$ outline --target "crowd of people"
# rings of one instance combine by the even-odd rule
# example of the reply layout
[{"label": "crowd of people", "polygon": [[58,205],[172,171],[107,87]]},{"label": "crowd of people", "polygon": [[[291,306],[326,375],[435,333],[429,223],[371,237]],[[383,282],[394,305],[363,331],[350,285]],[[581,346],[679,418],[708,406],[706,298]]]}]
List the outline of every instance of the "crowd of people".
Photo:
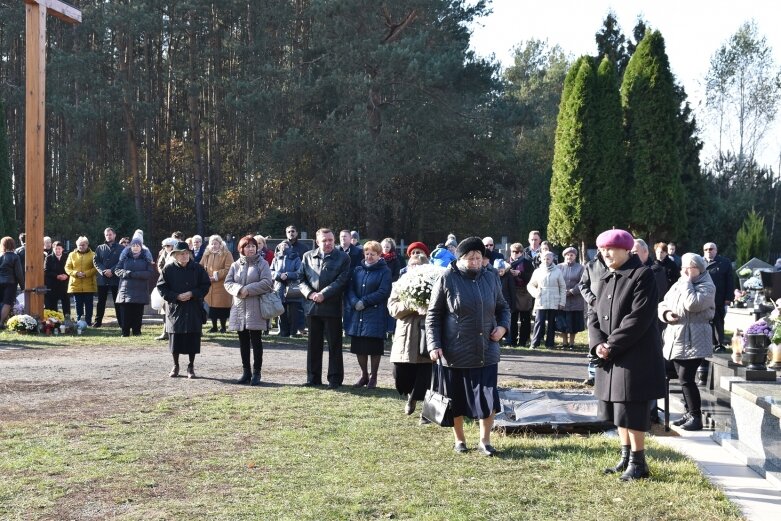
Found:
[{"label": "crowd of people", "polygon": [[[361,242],[357,232],[343,229],[337,233],[327,227],[317,230],[313,249],[299,241],[297,228],[291,224],[275,249],[260,235],[241,237],[234,248],[219,236],[184,238],[180,231],[165,239],[155,260],[140,231],[119,240],[111,227],[104,229],[104,242],[93,251],[86,236],[76,239],[76,248],[66,255],[63,243],[45,238],[45,307],[69,314],[72,297],[78,317],[94,327],[102,327],[109,292],[112,296],[122,336],[140,335],[143,312],[153,290],[159,294],[166,323],[160,339],[167,339],[174,363],[169,376],[179,376],[179,355],[188,354],[187,377],[195,378],[195,357],[199,352],[205,324],[211,321],[210,333],[233,331],[238,337],[243,371],[238,384],[260,385],[263,356],[262,334],[271,330],[271,322],[263,312],[264,295],[274,293],[285,306],[277,321],[279,337],[307,335],[306,386],[323,386],[323,351],[328,346],[326,386],[332,390],[344,385],[343,336],[347,335],[361,375],[352,386],[375,388],[387,337],[392,337],[390,360],[397,391],[407,398],[403,411],[411,416],[431,383],[434,363],[453,406],[455,451],[469,451],[463,427],[465,417],[478,420],[481,429],[477,450],[489,457],[497,452],[489,440],[494,416],[499,410],[497,379],[501,345],[554,348],[557,331],[561,336],[560,348],[574,350],[577,334],[588,328],[589,365],[587,382],[594,385],[601,418],[616,423],[621,443],[621,460],[605,472],[619,472],[625,481],[649,476],[644,456],[644,433],[650,429],[650,405],[664,393],[665,362],[679,376],[687,412],[677,423],[686,430],[701,430],[700,398],[695,379],[698,367],[713,350],[713,339],[724,342],[724,314],[734,292],[732,265],[711,242],[704,244],[702,256],[692,252],[678,257],[674,243],[658,242],[651,247],[623,230],[609,230],[597,237],[598,254],[585,264],[578,263],[579,251],[570,245],[561,251],[563,263],[537,230],[529,233],[527,247],[517,241],[501,253],[492,237],[470,237],[460,242],[452,235],[432,249],[419,240],[406,247],[406,266],[393,238]],[[20,286],[23,290],[24,244],[19,249],[11,237],[1,239],[0,282],[3,325]],[[428,306],[411,306],[400,298],[397,280],[428,264],[440,268]]]}]

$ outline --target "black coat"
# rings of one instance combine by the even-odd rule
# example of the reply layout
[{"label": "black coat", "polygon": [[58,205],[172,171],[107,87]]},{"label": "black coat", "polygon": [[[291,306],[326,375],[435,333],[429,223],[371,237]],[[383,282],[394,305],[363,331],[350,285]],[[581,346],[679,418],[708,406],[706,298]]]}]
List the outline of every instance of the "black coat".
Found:
[{"label": "black coat", "polygon": [[604,342],[610,346],[610,354],[606,363],[596,369],[594,396],[599,400],[617,402],[653,400],[665,396],[665,372],[657,316],[658,294],[653,272],[634,255],[617,270],[605,273],[601,278],[601,286],[597,295],[593,312],[589,317],[589,340],[592,354],[595,354],[596,346]]},{"label": "black coat", "polygon": [[589,314],[596,301],[597,295],[599,294],[602,283],[602,278],[608,271],[600,252],[596,257],[587,263],[581,278],[579,289],[588,306]]},{"label": "black coat", "polygon": [[500,356],[499,343],[490,339],[490,334],[496,326],[502,326],[509,332],[510,318],[510,309],[503,296],[499,279],[495,272],[482,268],[474,279],[459,270],[454,261],[434,283],[426,320],[426,334],[429,350],[443,349],[444,365],[456,368],[476,368],[498,364]]},{"label": "black coat", "polygon": [[716,288],[715,301],[716,308],[723,307],[726,302],[731,302],[734,297],[734,276],[731,262],[726,258],[717,254],[713,261],[708,262],[706,269],[710,275],[713,282]]},{"label": "black coat", "polygon": [[108,278],[103,276],[103,271],[110,268],[113,272],[119,262],[120,256],[124,248],[115,242],[110,245],[107,243],[100,244],[95,250],[95,254],[93,258],[93,264],[98,271],[97,278],[97,282],[98,286],[117,286],[119,283],[119,278],[115,276]]},{"label": "black coat", "polygon": [[659,265],[664,270],[667,282],[667,290],[673,286],[677,282],[680,277],[681,268],[667,255],[662,261],[656,260],[654,262],[655,265]]},{"label": "black coat", "polygon": [[[169,333],[200,333],[206,317],[202,301],[211,288],[211,282],[204,268],[190,259],[187,265],[183,267],[173,261],[165,265],[158,279],[157,287],[162,297],[168,304],[168,309],[166,314],[165,331]],[[193,296],[190,300],[183,302],[177,300],[178,295],[192,290]]]},{"label": "black coat", "polygon": [[[304,297],[304,308],[307,316],[342,317],[342,298],[350,278],[350,257],[336,246],[329,254],[323,254],[320,248],[308,252],[304,254],[299,272],[299,286]],[[309,299],[309,294],[319,292],[326,298],[323,302],[318,304]]]},{"label": "black coat", "polygon": [[24,288],[25,280],[24,276],[23,257],[21,257],[16,253],[8,251],[3,254],[0,258],[0,284],[19,284],[22,290]]},{"label": "black coat", "polygon": [[350,259],[351,267],[350,269],[351,273],[360,265],[364,258],[363,247],[356,245],[351,245],[347,250],[343,250],[340,245],[338,248],[348,255]]},{"label": "black coat", "polygon": [[62,297],[67,294],[69,279],[57,280],[57,275],[67,274],[65,271],[65,265],[69,254],[63,252],[62,256],[58,259],[53,253],[47,256],[44,263],[44,278],[46,287],[50,289],[50,294]]}]

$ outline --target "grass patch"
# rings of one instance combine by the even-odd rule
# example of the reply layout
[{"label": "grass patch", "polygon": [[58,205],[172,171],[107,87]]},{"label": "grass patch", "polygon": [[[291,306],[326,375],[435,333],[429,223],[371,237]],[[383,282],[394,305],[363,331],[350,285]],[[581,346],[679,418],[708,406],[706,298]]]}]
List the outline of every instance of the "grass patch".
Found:
[{"label": "grass patch", "polygon": [[[0,431],[0,518],[15,518],[228,519],[420,519],[427,520],[516,519],[740,519],[739,510],[703,478],[694,464],[678,454],[651,442],[648,451],[654,479],[637,483],[619,484],[614,476],[602,476],[600,469],[615,462],[617,441],[599,436],[537,436],[497,437],[494,441],[502,456],[488,459],[472,451],[464,456],[453,452],[451,431],[434,426],[419,427],[416,418],[402,415],[403,403],[391,389],[334,392],[291,386],[271,386],[195,398],[172,398],[146,404],[133,413],[70,423],[32,422],[4,423]],[[471,446],[479,439],[476,423],[468,424],[467,436]]]}]

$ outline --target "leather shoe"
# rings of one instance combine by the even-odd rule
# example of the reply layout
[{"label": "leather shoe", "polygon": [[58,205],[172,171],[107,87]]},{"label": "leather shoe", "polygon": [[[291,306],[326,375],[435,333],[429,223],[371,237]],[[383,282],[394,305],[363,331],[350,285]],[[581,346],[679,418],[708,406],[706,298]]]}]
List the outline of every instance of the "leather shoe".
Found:
[{"label": "leather shoe", "polygon": [[368,380],[367,385],[367,389],[375,389],[377,386],[377,376],[375,375],[371,375]]},{"label": "leather shoe", "polygon": [[458,453],[464,453],[468,452],[468,449],[465,442],[458,442],[454,444],[454,451]]},{"label": "leather shoe", "polygon": [[304,387],[318,387],[322,385],[321,383],[310,382],[306,382],[301,385]]},{"label": "leather shoe", "polygon": [[195,377],[194,369],[193,364],[188,364],[187,369],[187,378],[192,379],[196,378]]},{"label": "leather shoe", "polygon": [[369,378],[368,375],[362,375],[358,381],[353,385],[354,388],[358,388],[366,386],[369,382]]},{"label": "leather shoe", "polygon": [[406,415],[412,415],[414,412],[416,408],[416,400],[412,399],[412,395],[411,394],[409,399],[408,399],[404,409]]},{"label": "leather shoe", "polygon": [[483,444],[482,442],[477,445],[477,451],[486,456],[491,457],[495,455],[497,451],[492,445],[488,444]]},{"label": "leather shoe", "polygon": [[326,388],[329,390],[335,390],[339,388],[340,386],[340,384],[333,383],[329,383]]},{"label": "leather shoe", "polygon": [[259,386],[261,383],[261,376],[259,372],[254,374],[253,375],[250,384],[252,386]]},{"label": "leather shoe", "polygon": [[672,425],[680,427],[680,426],[684,425],[688,421],[690,417],[690,413],[689,412],[685,412],[679,419],[672,422],[671,423]]},{"label": "leather shoe", "polygon": [[169,373],[169,377],[177,377],[179,374],[179,366],[175,364]]}]

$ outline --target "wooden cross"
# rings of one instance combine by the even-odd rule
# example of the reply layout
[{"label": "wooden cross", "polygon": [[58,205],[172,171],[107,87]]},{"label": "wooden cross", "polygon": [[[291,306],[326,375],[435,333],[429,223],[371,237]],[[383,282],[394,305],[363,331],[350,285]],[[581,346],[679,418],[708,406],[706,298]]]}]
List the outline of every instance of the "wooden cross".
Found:
[{"label": "wooden cross", "polygon": [[43,239],[44,235],[45,191],[44,165],[45,153],[45,129],[46,27],[47,15],[52,15],[69,24],[81,23],[81,11],[58,0],[25,0],[26,8],[26,84],[25,117],[25,227],[26,238],[25,255],[25,308],[26,312],[41,319],[43,315],[44,273]]}]

